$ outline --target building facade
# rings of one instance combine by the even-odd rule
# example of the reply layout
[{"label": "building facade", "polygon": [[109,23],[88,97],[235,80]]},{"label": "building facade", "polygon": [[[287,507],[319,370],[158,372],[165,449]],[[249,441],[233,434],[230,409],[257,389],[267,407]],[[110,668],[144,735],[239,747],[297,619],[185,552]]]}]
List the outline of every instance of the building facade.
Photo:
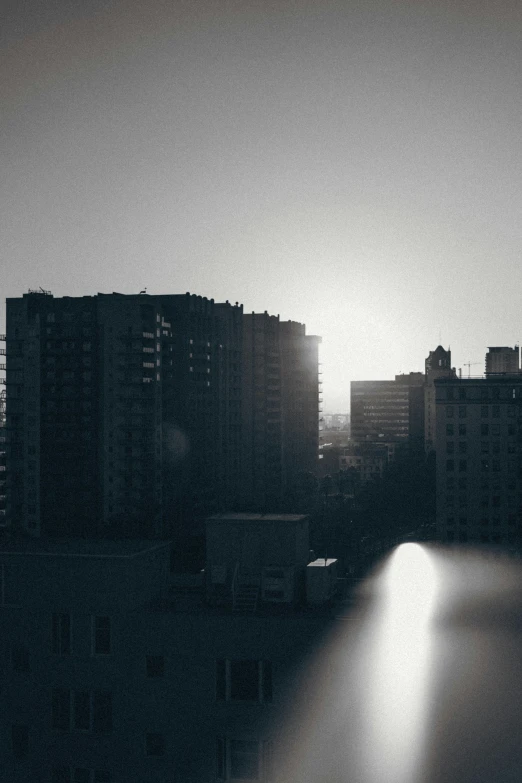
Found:
[{"label": "building facade", "polygon": [[172,537],[203,536],[202,520],[210,513],[241,509],[279,511],[301,472],[317,470],[319,417],[318,338],[306,334],[304,325],[263,314],[244,315],[242,307],[193,295],[100,294],[96,296],[55,298],[48,292],[32,292],[7,301],[7,458],[6,517],[14,527],[36,535]]},{"label": "building facade", "polygon": [[436,409],[435,381],[437,378],[452,377],[456,377],[456,372],[451,366],[451,350],[445,350],[440,344],[434,351],[430,351],[428,356],[425,361],[424,415],[424,438],[425,450],[427,454],[431,453],[434,448],[434,444],[436,428]]},{"label": "building facade", "polygon": [[485,372],[486,376],[497,374],[518,374],[520,370],[519,347],[517,344],[514,348],[506,347],[489,347],[485,359]]},{"label": "building facade", "polygon": [[424,423],[424,373],[411,373],[407,375],[397,375],[393,381],[351,381],[351,432],[352,440],[359,443],[386,443],[413,448],[418,448],[423,441]]},{"label": "building facade", "polygon": [[[200,574],[170,573],[168,542],[46,541],[39,539],[5,542],[0,547],[0,666],[2,709],[0,713],[0,780],[11,783],[219,783],[235,780],[269,783],[279,779],[277,757],[280,724],[299,687],[305,688],[308,673],[303,664],[333,621],[332,603],[337,587],[334,560],[309,562],[306,517],[253,517],[211,519],[206,580]],[[255,607],[233,601],[233,576],[239,561],[241,573],[259,585],[259,600]]]},{"label": "building facade", "polygon": [[440,378],[435,380],[436,402],[436,514],[437,536],[440,541],[500,545],[516,550],[520,548],[521,534],[521,461],[520,442],[522,435],[522,382],[519,378],[498,376],[485,378]]},{"label": "building facade", "polygon": [[317,472],[319,455],[319,423],[320,387],[318,369],[318,346],[321,338],[305,334],[305,325],[294,322],[281,322],[278,317],[264,313],[245,314],[243,318],[243,376],[242,399],[243,450],[242,461],[242,496],[243,508],[259,511],[278,511],[291,494],[302,472]]},{"label": "building facade", "polygon": [[239,356],[241,345],[241,307],[222,307],[218,318],[213,300],[190,295],[166,296],[99,294],[93,297],[57,298],[42,292],[7,300],[7,416],[8,460],[7,513],[12,525],[35,535],[114,535],[165,536],[190,528],[195,518],[228,506],[238,489],[234,471],[239,461]]}]

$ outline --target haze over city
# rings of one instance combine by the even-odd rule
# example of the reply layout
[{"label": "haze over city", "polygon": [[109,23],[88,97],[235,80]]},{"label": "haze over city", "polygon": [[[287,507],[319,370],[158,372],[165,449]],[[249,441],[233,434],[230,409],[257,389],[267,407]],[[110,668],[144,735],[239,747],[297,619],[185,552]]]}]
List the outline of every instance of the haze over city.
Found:
[{"label": "haze over city", "polygon": [[350,379],[394,378],[395,373],[422,370],[425,356],[440,342],[451,349],[455,367],[472,361],[472,374],[481,373],[487,345],[512,345],[521,339],[517,298],[520,245],[520,78],[522,6],[513,2],[202,2],[59,2],[9,4],[2,29],[2,193],[0,222],[2,239],[0,325],[5,321],[5,299],[40,286],[61,297],[110,292],[191,293],[244,304],[245,311],[265,311],[305,323],[309,334],[321,334],[325,409],[347,410]]}]

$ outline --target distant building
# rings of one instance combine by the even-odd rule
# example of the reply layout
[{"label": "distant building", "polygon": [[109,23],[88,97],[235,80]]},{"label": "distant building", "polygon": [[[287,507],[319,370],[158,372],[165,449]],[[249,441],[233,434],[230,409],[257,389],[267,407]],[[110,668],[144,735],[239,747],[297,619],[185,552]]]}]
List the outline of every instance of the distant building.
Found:
[{"label": "distant building", "polygon": [[514,348],[506,347],[489,347],[485,359],[485,372],[486,376],[497,374],[517,374],[520,372],[519,351],[519,347],[517,344]]},{"label": "distant building", "polygon": [[353,444],[340,450],[339,461],[339,470],[348,470],[353,469],[357,475],[357,482],[360,487],[373,480],[381,478],[390,459],[389,448],[384,444],[362,443],[360,444]]},{"label": "distant building", "polygon": [[426,453],[432,452],[434,448],[434,443],[436,428],[436,410],[435,381],[437,378],[450,377],[456,377],[456,372],[451,366],[451,350],[445,350],[440,344],[434,351],[430,351],[428,356],[425,361],[424,415],[424,441]]},{"label": "distant building", "polygon": [[450,542],[468,542],[500,545],[519,550],[521,541],[521,514],[519,500],[522,489],[519,444],[522,434],[522,377],[492,376],[486,378],[465,379],[450,377],[435,379],[436,407],[436,434],[434,443],[436,454],[436,519],[438,540]]},{"label": "distant building", "polygon": [[373,443],[392,444],[396,446],[406,446],[415,449],[422,445],[424,426],[424,373],[411,373],[407,375],[397,375],[393,381],[352,381],[351,386],[351,432],[352,440],[358,443]]}]

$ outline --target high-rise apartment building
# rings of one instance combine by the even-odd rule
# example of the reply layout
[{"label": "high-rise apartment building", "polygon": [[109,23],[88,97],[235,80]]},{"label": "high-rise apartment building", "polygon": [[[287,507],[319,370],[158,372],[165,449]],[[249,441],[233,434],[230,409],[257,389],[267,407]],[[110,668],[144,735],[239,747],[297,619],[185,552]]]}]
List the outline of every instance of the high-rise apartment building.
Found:
[{"label": "high-rise apartment building", "polygon": [[498,544],[517,549],[521,542],[521,458],[519,441],[522,435],[522,381],[521,377],[493,376],[494,377],[464,379],[453,377],[435,379],[436,403],[436,507],[437,536],[440,541]]},{"label": "high-rise apartment building", "polygon": [[109,531],[139,532],[135,527],[144,524],[149,534],[160,535],[162,512],[162,332],[169,331],[160,311],[146,296],[99,295],[95,297],[57,298],[45,293],[29,293],[21,298],[7,300],[7,342],[8,514],[12,524],[36,535],[103,535]]},{"label": "high-rise apartment building", "polygon": [[236,401],[239,397],[238,371],[233,368],[241,347],[241,307],[222,307],[219,319],[212,300],[191,295],[167,296],[100,294],[94,297],[58,298],[42,292],[7,300],[7,394],[8,470],[7,509],[11,523],[35,535],[170,535],[191,524],[193,518],[228,506],[234,483],[232,468],[238,461],[238,411],[224,410],[222,397],[234,388]]},{"label": "high-rise apartment building", "polygon": [[244,316],[242,307],[193,295],[100,294],[96,296],[55,298],[49,292],[33,292],[7,301],[7,516],[11,524],[34,535],[124,536],[180,536],[198,531],[197,522],[210,513],[239,509],[280,511],[283,497],[301,472],[316,469],[318,454],[318,338],[305,335],[305,326],[265,314]]},{"label": "high-rise apartment building", "polygon": [[486,376],[497,374],[517,374],[520,372],[519,365],[519,347],[517,344],[514,348],[506,347],[489,347],[485,359],[485,370]]},{"label": "high-rise apartment building", "polygon": [[283,442],[283,466],[285,491],[292,493],[300,483],[302,472],[316,473],[318,464],[319,444],[319,421],[321,400],[321,386],[318,373],[320,336],[306,335],[305,324],[289,321],[280,323]]},{"label": "high-rise apartment building", "polygon": [[319,405],[318,346],[321,338],[305,334],[305,325],[294,322],[281,322],[278,317],[265,313],[245,314],[243,320],[243,382],[242,405],[243,440],[242,467],[242,493],[243,507],[259,511],[280,511],[284,495],[291,492],[301,473],[317,470],[319,443]]}]

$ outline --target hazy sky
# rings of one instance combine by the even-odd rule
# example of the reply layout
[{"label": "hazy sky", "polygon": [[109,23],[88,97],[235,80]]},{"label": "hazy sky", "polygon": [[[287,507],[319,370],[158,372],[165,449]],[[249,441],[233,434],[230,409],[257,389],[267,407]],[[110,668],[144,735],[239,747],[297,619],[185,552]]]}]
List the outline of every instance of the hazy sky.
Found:
[{"label": "hazy sky", "polygon": [[487,345],[512,345],[522,339],[520,299],[522,7],[522,2],[394,1],[147,0],[3,0],[0,79],[0,150],[1,326],[5,299],[40,285],[59,296],[113,291],[163,293],[189,291],[305,322],[309,333],[321,334],[325,410],[347,409],[351,379],[392,378],[396,372],[422,369],[425,355],[441,341],[452,349],[455,366],[478,361],[471,373],[481,373]]}]

